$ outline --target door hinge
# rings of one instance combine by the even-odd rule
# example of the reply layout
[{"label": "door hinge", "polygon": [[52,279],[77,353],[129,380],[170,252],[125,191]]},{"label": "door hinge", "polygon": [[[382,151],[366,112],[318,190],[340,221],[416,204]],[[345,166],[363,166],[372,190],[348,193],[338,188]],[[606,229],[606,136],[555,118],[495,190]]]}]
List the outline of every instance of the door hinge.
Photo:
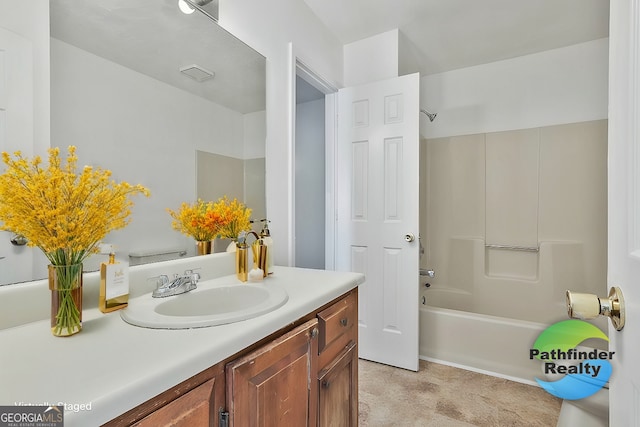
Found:
[{"label": "door hinge", "polygon": [[228,411],[224,411],[221,409],[219,413],[219,427],[228,427],[229,425],[229,413]]}]

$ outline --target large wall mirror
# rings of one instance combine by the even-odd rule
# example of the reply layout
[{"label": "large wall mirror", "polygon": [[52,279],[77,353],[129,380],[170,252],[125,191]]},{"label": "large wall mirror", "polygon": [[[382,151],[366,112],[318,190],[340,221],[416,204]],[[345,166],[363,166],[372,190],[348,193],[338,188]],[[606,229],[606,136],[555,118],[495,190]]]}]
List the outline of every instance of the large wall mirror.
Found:
[{"label": "large wall mirror", "polygon": [[[140,256],[133,264],[170,258],[195,255],[195,242],[171,228],[171,220],[166,208],[177,210],[182,202],[192,202],[199,197],[212,200],[224,195],[244,201],[253,211],[253,219],[265,218],[264,180],[265,108],[265,58],[226,31],[198,10],[188,15],[180,11],[177,0],[50,0],[51,120],[51,146],[58,146],[66,154],[66,146],[77,145],[78,165],[89,164],[111,170],[115,179],[144,185],[151,190],[151,198],[135,197],[131,223],[124,229],[113,232],[103,240],[114,246],[119,257],[126,260],[130,255]],[[97,269],[107,255],[96,255],[86,261],[85,270]],[[34,262],[34,279],[46,277],[46,262]],[[40,251],[36,248],[23,247],[24,251]]]}]

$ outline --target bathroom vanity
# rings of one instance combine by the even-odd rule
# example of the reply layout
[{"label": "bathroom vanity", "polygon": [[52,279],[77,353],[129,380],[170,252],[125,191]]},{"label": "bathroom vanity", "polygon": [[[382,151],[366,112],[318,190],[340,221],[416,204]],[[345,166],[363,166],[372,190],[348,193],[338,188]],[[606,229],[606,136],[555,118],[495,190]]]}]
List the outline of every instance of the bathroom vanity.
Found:
[{"label": "bathroom vanity", "polygon": [[225,360],[220,362],[109,422],[105,426],[127,426],[135,424],[141,426],[178,425],[199,426],[238,425],[282,425],[301,426],[326,425],[357,426],[357,287],[336,300]]},{"label": "bathroom vanity", "polygon": [[[287,302],[275,310],[251,319],[210,327],[183,329],[153,329],[131,325],[123,321],[119,312],[102,314],[93,306],[83,312],[83,332],[68,338],[51,337],[47,318],[0,330],[4,350],[0,355],[0,383],[15,385],[0,389],[0,404],[65,404],[65,426],[103,425],[114,426],[129,425],[154,426],[168,424],[196,426],[201,425],[250,425],[249,419],[272,425],[357,425],[357,286],[365,280],[362,274],[280,267],[276,267],[273,276],[264,280],[265,286],[275,285],[284,288],[289,296]],[[233,265],[230,255],[215,255],[132,268],[132,285],[161,272],[168,274],[200,266],[204,285],[230,281]],[[85,302],[93,297],[93,277],[87,272],[85,282]],[[132,293],[132,299],[149,297],[147,286],[141,294]]]}]

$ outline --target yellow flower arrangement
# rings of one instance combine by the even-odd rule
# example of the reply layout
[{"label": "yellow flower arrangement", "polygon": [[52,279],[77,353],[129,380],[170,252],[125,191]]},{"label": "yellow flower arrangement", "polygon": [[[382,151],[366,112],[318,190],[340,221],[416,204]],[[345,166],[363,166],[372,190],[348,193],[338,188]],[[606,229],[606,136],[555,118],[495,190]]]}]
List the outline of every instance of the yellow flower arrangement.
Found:
[{"label": "yellow flower arrangement", "polygon": [[131,185],[126,182],[111,181],[111,171],[85,166],[79,175],[76,170],[77,159],[75,146],[69,146],[66,165],[61,164],[59,148],[49,148],[49,166],[44,168],[40,157],[36,156],[30,161],[19,152],[14,152],[15,160],[6,152],[2,153],[3,161],[8,167],[0,177],[0,230],[7,230],[26,237],[29,245],[39,247],[53,265],[68,265],[80,263],[88,256],[97,251],[97,245],[110,231],[123,228],[130,222],[129,217],[133,203],[128,197],[139,192],[149,197],[150,191],[141,185]]},{"label": "yellow flower arrangement", "polygon": [[20,152],[14,152],[14,159],[6,152],[2,152],[2,159],[7,167],[0,177],[0,230],[11,231],[26,238],[29,246],[40,248],[58,273],[50,287],[52,291],[52,312],[57,313],[52,320],[52,331],[54,335],[70,335],[81,330],[81,293],[76,292],[81,276],[81,263],[91,254],[97,252],[98,243],[111,231],[125,227],[129,222],[132,203],[128,197],[140,193],[149,196],[149,190],[140,185],[133,186],[125,182],[118,183],[112,180],[111,171],[85,166],[81,173],[77,173],[76,147],[69,145],[66,165],[61,164],[59,148],[49,148],[49,166],[44,168],[40,157],[36,156],[31,160],[24,158]]},{"label": "yellow flower arrangement", "polygon": [[170,209],[167,210],[173,219],[172,223],[172,227],[184,234],[192,237],[197,241],[210,241],[218,235],[219,231],[226,223],[226,219],[221,216],[215,209],[213,202],[208,202],[198,199],[194,204],[182,203],[180,210],[176,212]]},{"label": "yellow flower arrangement", "polygon": [[197,241],[209,241],[217,237],[236,239],[239,233],[250,229],[250,219],[251,211],[235,199],[230,202],[225,195],[216,202],[205,202],[199,198],[194,204],[183,203],[177,212],[170,209],[166,209],[173,219],[172,227],[184,234],[192,237]]},{"label": "yellow flower arrangement", "polygon": [[214,209],[224,220],[225,225],[219,230],[219,237],[236,240],[241,231],[247,231],[251,230],[250,218],[252,211],[236,199],[234,198],[231,202],[226,195],[217,201],[214,206]]}]

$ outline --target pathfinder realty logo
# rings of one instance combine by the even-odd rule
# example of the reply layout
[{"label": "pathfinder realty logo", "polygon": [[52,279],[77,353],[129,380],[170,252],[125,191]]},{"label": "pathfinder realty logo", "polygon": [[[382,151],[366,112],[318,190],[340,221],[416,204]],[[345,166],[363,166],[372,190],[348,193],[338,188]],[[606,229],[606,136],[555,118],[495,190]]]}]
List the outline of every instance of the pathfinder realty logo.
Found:
[{"label": "pathfinder realty logo", "polygon": [[577,346],[586,339],[595,338],[608,341],[608,337],[597,327],[589,323],[579,320],[567,320],[552,325],[543,331],[538,337],[529,352],[529,357],[532,361],[535,357],[543,362],[543,370],[546,375],[567,374],[556,381],[545,381],[535,378],[539,385],[549,393],[562,399],[573,400],[585,398],[594,394],[607,384],[612,372],[612,366],[610,362],[615,352],[610,352],[596,349],[587,351],[577,350]]}]

